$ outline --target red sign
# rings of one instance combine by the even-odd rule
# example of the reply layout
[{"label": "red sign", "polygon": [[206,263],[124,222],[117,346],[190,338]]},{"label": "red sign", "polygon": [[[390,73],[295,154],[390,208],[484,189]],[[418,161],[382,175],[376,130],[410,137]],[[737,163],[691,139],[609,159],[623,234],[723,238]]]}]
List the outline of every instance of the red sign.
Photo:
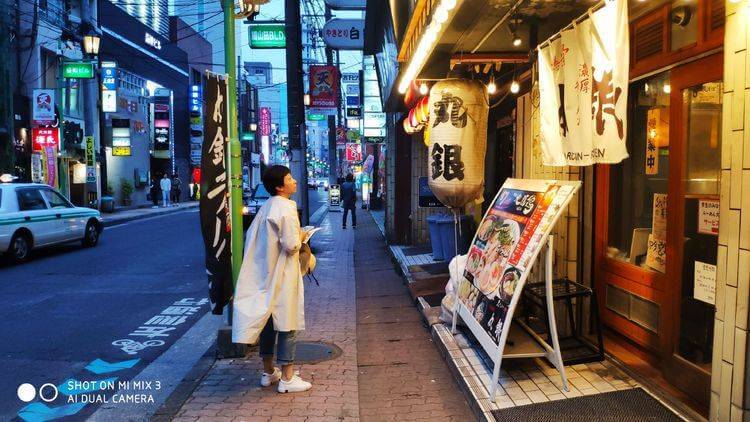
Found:
[{"label": "red sign", "polygon": [[271,136],[271,113],[270,108],[266,107],[261,107],[259,113],[260,114],[259,125],[260,136]]},{"label": "red sign", "polygon": [[52,147],[59,148],[59,130],[56,128],[32,128],[32,149],[35,151],[41,151],[45,147]]},{"label": "red sign", "polygon": [[328,66],[312,65],[309,67],[310,91],[310,106],[320,108],[335,108],[338,106],[339,94],[339,78],[338,69],[334,66]]},{"label": "red sign", "polygon": [[362,157],[361,144],[353,143],[346,143],[346,161],[362,161]]}]

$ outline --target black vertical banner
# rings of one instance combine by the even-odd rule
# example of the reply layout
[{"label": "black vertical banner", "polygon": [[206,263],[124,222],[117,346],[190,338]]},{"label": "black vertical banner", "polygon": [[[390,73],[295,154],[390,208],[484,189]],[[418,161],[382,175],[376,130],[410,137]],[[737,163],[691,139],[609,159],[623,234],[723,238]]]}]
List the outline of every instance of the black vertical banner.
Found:
[{"label": "black vertical banner", "polygon": [[231,263],[231,237],[229,197],[229,181],[226,163],[229,144],[227,118],[227,104],[228,96],[227,81],[218,75],[209,74],[204,95],[204,137],[201,160],[200,201],[200,220],[206,255],[206,271],[208,276],[209,290],[213,314],[222,314],[224,306],[228,304],[233,294]]}]

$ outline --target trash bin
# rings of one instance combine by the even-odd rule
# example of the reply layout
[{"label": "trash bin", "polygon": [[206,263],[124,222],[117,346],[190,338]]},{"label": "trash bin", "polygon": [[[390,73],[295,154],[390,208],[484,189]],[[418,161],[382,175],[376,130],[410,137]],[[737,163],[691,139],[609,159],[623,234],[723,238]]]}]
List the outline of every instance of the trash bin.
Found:
[{"label": "trash bin", "polygon": [[105,196],[101,197],[101,210],[102,212],[113,213],[114,211],[114,198],[110,196]]},{"label": "trash bin", "polygon": [[455,238],[458,234],[458,254],[465,254],[468,250],[472,234],[469,229],[469,217],[465,215],[459,216],[460,229],[459,233],[454,233],[454,219],[452,215],[442,215],[438,222],[439,231],[442,242],[442,247],[444,259],[449,262],[456,255]]},{"label": "trash bin", "polygon": [[444,258],[443,245],[441,237],[441,233],[439,229],[438,222],[443,216],[439,214],[435,214],[427,217],[427,221],[429,230],[431,247],[432,247],[432,254],[434,260],[443,260]]}]

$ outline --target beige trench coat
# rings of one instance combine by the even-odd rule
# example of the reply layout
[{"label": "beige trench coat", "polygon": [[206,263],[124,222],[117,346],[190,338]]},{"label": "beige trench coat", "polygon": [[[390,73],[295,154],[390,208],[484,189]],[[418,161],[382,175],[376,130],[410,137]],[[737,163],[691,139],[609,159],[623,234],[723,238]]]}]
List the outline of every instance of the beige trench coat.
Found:
[{"label": "beige trench coat", "polygon": [[269,317],[273,318],[274,329],[278,331],[296,331],[304,329],[304,292],[299,260],[300,240],[300,225],[295,201],[279,196],[272,196],[259,210],[246,235],[245,254],[234,295],[233,304],[232,338],[234,343],[255,344]]}]

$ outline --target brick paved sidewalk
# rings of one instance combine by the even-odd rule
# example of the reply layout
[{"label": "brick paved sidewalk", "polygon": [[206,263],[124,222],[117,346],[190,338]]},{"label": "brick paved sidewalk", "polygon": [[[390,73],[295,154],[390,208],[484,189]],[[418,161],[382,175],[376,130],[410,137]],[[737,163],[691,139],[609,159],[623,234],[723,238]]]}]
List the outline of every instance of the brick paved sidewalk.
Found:
[{"label": "brick paved sidewalk", "polygon": [[[357,230],[343,230],[340,223],[341,213],[330,213],[320,222],[323,229],[315,235],[312,243],[319,261],[316,273],[321,286],[307,283],[305,295],[307,329],[298,336],[299,341],[322,341],[336,344],[344,353],[338,358],[320,363],[298,365],[301,377],[314,383],[311,391],[294,394],[278,394],[274,388],[261,388],[259,384],[262,367],[260,359],[254,354],[246,359],[217,360],[175,416],[175,421],[356,421],[404,420],[420,418],[470,420],[472,415],[443,361],[436,350],[386,252],[384,241],[369,214],[361,213],[361,224]],[[355,297],[355,235],[357,240],[357,297]]]},{"label": "brick paved sidewalk", "polygon": [[380,231],[372,217],[365,214],[357,231],[354,256],[357,286],[357,362],[359,370],[360,416],[362,421],[445,420],[465,421],[473,419],[473,415],[445,362],[432,342],[431,336],[414,304],[402,279],[395,271]]}]

